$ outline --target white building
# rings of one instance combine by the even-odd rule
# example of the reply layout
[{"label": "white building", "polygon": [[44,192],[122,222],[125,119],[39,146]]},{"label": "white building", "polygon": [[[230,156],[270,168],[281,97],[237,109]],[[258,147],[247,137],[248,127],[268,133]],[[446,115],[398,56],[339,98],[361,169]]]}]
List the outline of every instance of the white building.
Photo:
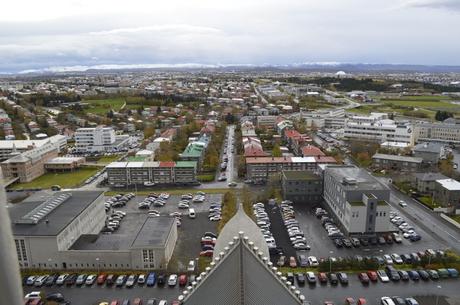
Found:
[{"label": "white building", "polygon": [[339,222],[347,234],[354,235],[373,235],[390,231],[390,220],[389,216],[390,208],[388,202],[390,198],[390,190],[381,184],[372,176],[364,170],[354,166],[328,165],[324,172],[324,198],[328,208]]},{"label": "white building", "polygon": [[36,148],[43,146],[49,142],[55,145],[58,149],[59,152],[66,147],[67,143],[67,138],[62,135],[56,135],[45,139],[35,140],[0,140],[0,160],[8,159],[13,151],[19,153]]},{"label": "white building", "polygon": [[128,145],[129,140],[129,136],[125,135],[120,136],[116,136],[113,127],[105,127],[99,126],[94,128],[80,128],[76,130],[75,135],[75,151],[80,153],[103,152],[114,152],[122,150],[126,146]]},{"label": "white building", "polygon": [[408,122],[397,122],[388,118],[387,113],[372,113],[368,116],[354,116],[346,120],[343,135],[345,139],[353,139],[369,141],[376,141],[380,143],[385,142],[399,142],[408,143],[409,145],[413,145],[414,141],[412,125]]},{"label": "white building", "polygon": [[415,142],[432,142],[453,143],[460,144],[460,124],[454,119],[448,119],[443,122],[435,123],[430,123],[426,122],[415,124],[414,129],[414,134]]}]

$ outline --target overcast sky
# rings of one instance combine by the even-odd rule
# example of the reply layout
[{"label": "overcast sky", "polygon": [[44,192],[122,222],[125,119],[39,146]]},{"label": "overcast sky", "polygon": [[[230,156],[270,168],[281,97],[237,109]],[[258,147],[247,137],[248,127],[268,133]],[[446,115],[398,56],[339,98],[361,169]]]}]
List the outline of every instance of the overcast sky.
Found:
[{"label": "overcast sky", "polygon": [[115,65],[170,64],[198,63],[206,64],[284,64],[312,62],[393,63],[440,65],[460,65],[460,0],[208,0],[7,0],[2,2],[0,13],[0,72],[16,72],[25,70],[61,67]]}]

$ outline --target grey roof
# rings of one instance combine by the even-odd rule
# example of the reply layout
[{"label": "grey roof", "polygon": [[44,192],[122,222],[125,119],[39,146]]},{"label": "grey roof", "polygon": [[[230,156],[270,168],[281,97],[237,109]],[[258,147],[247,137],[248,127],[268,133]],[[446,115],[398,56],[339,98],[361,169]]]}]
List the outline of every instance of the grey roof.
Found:
[{"label": "grey roof", "polygon": [[441,151],[444,145],[439,143],[429,142],[425,142],[427,143],[420,143],[415,146],[413,150],[415,152],[424,152],[435,153],[439,154]]},{"label": "grey roof", "polygon": [[256,255],[253,244],[244,237],[242,232],[232,240],[231,244],[226,243],[229,248],[211,263],[209,271],[205,273],[201,273],[197,280],[196,287],[177,298],[183,301],[183,305],[284,305],[304,304],[304,296],[297,295],[290,288],[291,283],[285,281],[287,280],[281,277],[281,273],[276,274],[277,268],[273,269],[266,257],[262,259],[264,257],[258,250]]},{"label": "grey roof", "polygon": [[[8,211],[9,211],[12,224],[12,230],[14,235],[25,236],[54,236],[58,234],[103,193],[102,191],[70,191],[66,192],[59,192],[55,194],[68,193],[72,193],[71,197],[53,210],[36,224],[15,224],[14,222],[19,220],[28,213],[44,202],[44,199],[39,199],[36,197],[30,200],[26,200],[20,203],[9,206]],[[48,223],[44,221],[48,219]]]},{"label": "grey roof", "polygon": [[415,173],[414,175],[418,180],[423,181],[434,181],[442,179],[447,179],[449,178],[440,173]]},{"label": "grey roof", "polygon": [[81,235],[71,247],[72,250],[128,250],[134,248],[146,247],[151,248],[163,248],[175,224],[174,218],[169,216],[153,217],[149,217],[144,213],[129,213],[123,218],[123,222],[118,230],[111,234],[87,235]]},{"label": "grey roof", "polygon": [[214,249],[214,258],[228,245],[228,242],[232,240],[234,236],[237,236],[239,231],[244,231],[250,238],[257,247],[263,252],[265,256],[269,257],[269,253],[268,246],[262,233],[260,229],[248,215],[244,211],[240,203],[238,210],[235,215],[229,220],[220,233],[216,242]]},{"label": "grey roof", "polygon": [[[365,170],[357,167],[353,165],[330,165],[325,169],[325,173],[329,175],[334,179],[342,184],[342,188],[346,190],[374,190],[378,189],[382,190],[388,190],[388,188],[382,184]],[[344,179],[351,179],[356,183],[352,184],[343,184]]]},{"label": "grey roof", "polygon": [[406,156],[402,156],[386,154],[381,154],[377,153],[371,158],[374,159],[383,159],[387,160],[405,162],[418,163],[422,163],[423,159],[422,158]]}]

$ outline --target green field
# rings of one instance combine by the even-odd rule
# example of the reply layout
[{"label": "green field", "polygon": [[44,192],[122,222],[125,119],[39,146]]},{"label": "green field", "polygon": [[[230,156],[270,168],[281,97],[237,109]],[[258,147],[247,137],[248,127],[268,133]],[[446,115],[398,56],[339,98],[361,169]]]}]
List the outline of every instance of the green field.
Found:
[{"label": "green field", "polygon": [[437,110],[447,111],[460,114],[460,106],[449,102],[450,98],[446,96],[406,96],[399,98],[376,98],[378,104],[364,104],[360,107],[348,110],[351,112],[363,114],[368,114],[371,112],[385,112],[390,113],[394,112],[403,116],[435,119],[434,118]]},{"label": "green field", "polygon": [[120,157],[120,155],[112,155],[110,156],[103,156],[97,160],[97,164],[105,164],[105,165],[110,163],[113,162],[117,161]]},{"label": "green field", "polygon": [[49,188],[54,185],[59,185],[63,188],[72,188],[76,187],[80,185],[87,179],[96,173],[100,169],[98,168],[90,167],[79,169],[73,172],[55,173],[47,173],[41,176],[30,182],[26,183],[20,183],[12,185],[10,189],[27,189],[40,188],[45,189]]},{"label": "green field", "polygon": [[84,100],[83,102],[88,104],[88,108],[84,110],[88,113],[96,114],[100,115],[104,115],[111,109],[116,112],[120,110],[123,106],[125,104],[125,100],[122,98],[109,98],[111,99],[89,100]]}]

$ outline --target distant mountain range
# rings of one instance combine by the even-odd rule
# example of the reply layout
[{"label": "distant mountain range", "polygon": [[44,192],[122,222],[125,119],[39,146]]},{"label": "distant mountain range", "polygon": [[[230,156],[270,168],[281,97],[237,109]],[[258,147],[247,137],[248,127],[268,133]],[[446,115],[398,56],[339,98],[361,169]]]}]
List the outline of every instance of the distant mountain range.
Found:
[{"label": "distant mountain range", "polygon": [[203,64],[195,63],[173,64],[132,64],[122,65],[112,64],[88,66],[83,65],[62,67],[53,67],[42,69],[37,69],[25,70],[18,73],[0,73],[0,75],[9,75],[20,74],[37,75],[57,74],[92,73],[114,71],[139,71],[160,70],[165,71],[172,70],[176,71],[201,70],[242,71],[272,71],[311,72],[315,71],[320,72],[332,72],[343,71],[347,73],[364,73],[369,72],[376,73],[380,72],[385,73],[452,73],[460,73],[460,66],[424,65],[394,64],[343,63],[337,62],[307,62],[305,63],[299,63],[282,65],[272,64],[264,64],[260,65],[248,64]]}]

